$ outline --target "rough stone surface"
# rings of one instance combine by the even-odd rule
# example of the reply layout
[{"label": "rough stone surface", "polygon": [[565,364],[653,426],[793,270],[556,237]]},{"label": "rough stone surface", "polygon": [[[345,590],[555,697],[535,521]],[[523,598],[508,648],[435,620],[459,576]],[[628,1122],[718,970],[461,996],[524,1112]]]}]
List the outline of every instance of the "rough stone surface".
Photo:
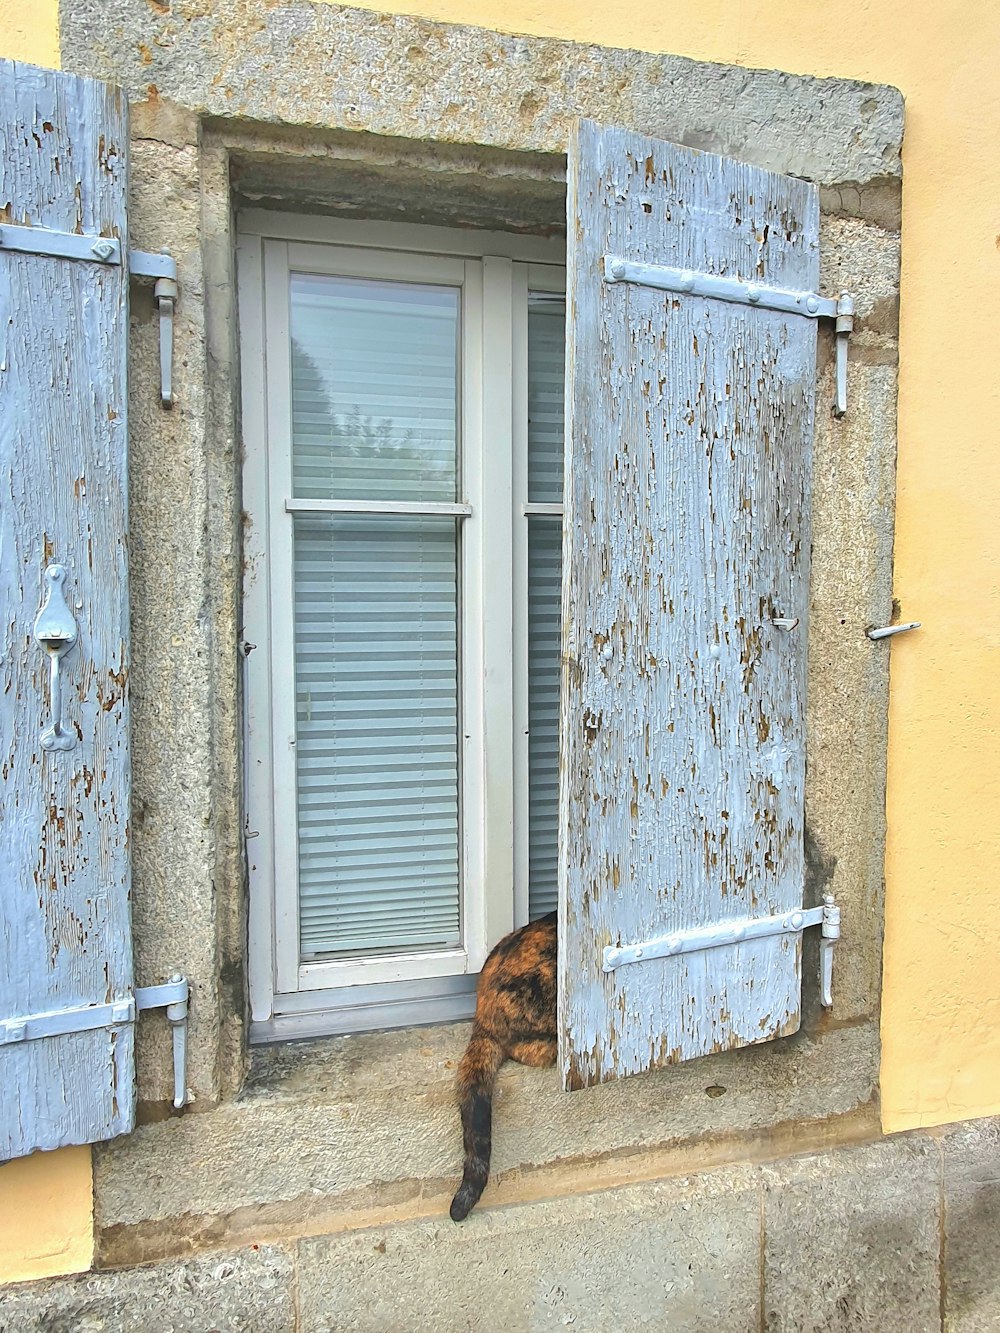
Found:
[{"label": "rough stone surface", "polygon": [[745,1333],[759,1329],[759,1207],[753,1171],[742,1167],[682,1180],[473,1215],[459,1229],[447,1219],[299,1242],[299,1297],[302,1333],[376,1332],[447,1333],[491,1327],[515,1333],[570,1327],[574,1333],[604,1333],[609,1328]]},{"label": "rough stone surface", "polygon": [[977,1121],[949,1133],[943,1142],[945,1242],[944,1261],[945,1333],[994,1333],[1000,1326],[1000,1121]]},{"label": "rough stone surface", "polygon": [[[213,1330],[246,1333],[410,1333],[491,1329],[667,1329],[682,1333],[738,1333],[765,1328],[771,1333],[986,1333],[1000,1327],[1000,1215],[996,1161],[1000,1148],[1000,1120],[969,1122],[938,1136],[919,1132],[761,1165],[742,1163],[602,1190],[592,1179],[573,1191],[499,1208],[481,1204],[460,1228],[445,1217],[404,1220],[371,1217],[345,1231],[343,1217],[333,1218],[326,1231],[278,1247],[220,1248],[201,1257],[0,1289],[0,1333],[209,1333]],[[299,1093],[296,1068],[286,1052],[279,1062],[289,1107]],[[216,1166],[207,1153],[201,1171]]]},{"label": "rough stone surface", "polygon": [[134,100],[145,99],[149,88],[191,110],[213,116],[369,131],[383,135],[564,152],[572,119],[582,115],[822,182],[860,183],[901,173],[902,97],[882,86],[701,63],[678,57],[569,43],[293,0],[279,5],[270,0],[175,0],[163,11],[144,0],[62,0],[60,10],[63,68],[121,82]]},{"label": "rough stone surface", "polygon": [[[197,1243],[197,1233],[219,1237],[218,1221],[243,1210],[233,1226],[252,1227],[254,1207],[294,1201],[289,1218],[386,1206],[454,1188],[460,1176],[461,1136],[453,1089],[454,1069],[469,1031],[466,1024],[422,1031],[373,1034],[282,1048],[275,1068],[240,1099],[213,1110],[140,1127],[133,1135],[97,1151],[95,1195],[99,1243],[106,1262],[121,1263],[141,1241],[126,1228],[176,1218],[170,1243]],[[507,1065],[499,1078],[494,1120],[494,1173],[510,1181],[555,1162],[586,1175],[586,1162],[696,1143],[695,1162],[711,1161],[712,1146],[733,1135],[754,1136],[772,1125],[844,1115],[869,1102],[876,1051],[873,1030],[861,1027],[831,1032],[819,1044],[797,1039],[708,1058],[653,1075],[571,1094],[561,1093],[556,1073]]]},{"label": "rough stone surface", "polygon": [[914,1136],[761,1168],[764,1192],[764,1262],[765,1324],[768,1333],[851,1333],[855,1330],[877,1328],[883,1333],[927,1333],[940,1327],[939,1244],[939,1155],[934,1141]]},{"label": "rough stone surface", "polygon": [[[198,152],[193,148],[173,149],[158,142],[132,141],[130,244],[152,252],[166,247],[177,261],[181,294],[175,317],[175,407],[165,412],[159,401],[159,332],[149,284],[133,283],[129,360],[130,459],[130,568],[132,592],[133,926],[138,984],[154,984],[180,968],[192,981],[188,1080],[196,1099],[211,1098],[217,1094],[216,1054],[218,1046],[217,948],[212,895],[217,834],[213,797],[213,677],[206,667],[212,655],[211,621],[205,614],[207,594],[218,574],[211,566],[206,530],[208,497],[203,439],[205,408],[204,294],[202,274]],[[166,1098],[173,1078],[168,1024],[152,1015],[139,1023],[140,1099]]]},{"label": "rough stone surface", "polygon": [[228,1254],[213,1254],[185,1261],[68,1279],[0,1288],[0,1333],[189,1333],[290,1333],[295,1327],[292,1257],[280,1248],[267,1246]]}]

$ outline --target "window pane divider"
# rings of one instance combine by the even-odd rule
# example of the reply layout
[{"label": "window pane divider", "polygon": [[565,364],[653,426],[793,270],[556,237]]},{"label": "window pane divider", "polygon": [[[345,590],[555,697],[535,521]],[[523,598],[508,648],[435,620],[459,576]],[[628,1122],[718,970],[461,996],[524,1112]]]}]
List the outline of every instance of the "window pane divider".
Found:
[{"label": "window pane divider", "polygon": [[285,510],[289,513],[333,513],[428,516],[465,518],[471,516],[473,512],[471,504],[463,503],[379,500],[332,499],[285,499]]}]

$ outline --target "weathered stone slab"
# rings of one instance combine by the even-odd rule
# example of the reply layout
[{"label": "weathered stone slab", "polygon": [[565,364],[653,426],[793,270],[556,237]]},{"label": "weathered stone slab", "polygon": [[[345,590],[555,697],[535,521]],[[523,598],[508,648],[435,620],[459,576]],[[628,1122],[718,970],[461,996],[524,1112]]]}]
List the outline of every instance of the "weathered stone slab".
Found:
[{"label": "weathered stone slab", "polygon": [[291,1256],[278,1247],[264,1246],[231,1254],[211,1254],[189,1260],[10,1287],[0,1287],[0,1333],[147,1333],[272,1333],[293,1333],[295,1322]]},{"label": "weathered stone slab", "polygon": [[939,1157],[936,1145],[926,1138],[896,1139],[764,1167],[764,1272],[765,1326],[769,1333],[851,1333],[863,1329],[878,1329],[880,1333],[931,1333],[939,1328]]},{"label": "weathered stone slab", "polygon": [[944,1251],[945,1310],[945,1333],[994,1333],[1000,1326],[1000,1120],[971,1122],[948,1134],[943,1143],[945,1240]]},{"label": "weathered stone slab", "polygon": [[461,1330],[503,1329],[507,1333],[569,1327],[576,1333],[607,1333],[608,1329],[682,1330],[686,1333],[755,1333],[759,1326],[759,1210],[754,1171],[746,1167],[680,1180],[470,1215],[460,1228],[445,1219],[300,1242],[299,1259],[301,1333],[391,1333],[457,1333]]},{"label": "weathered stone slab", "polygon": [[121,82],[134,100],[145,100],[150,86],[184,108],[212,116],[369,131],[376,134],[564,153],[573,119],[585,116],[821,182],[865,182],[899,175],[903,104],[899,92],[882,86],[704,63],[673,56],[587,45],[304,2],[275,5],[266,0],[233,0],[159,7],[144,0],[76,0],[61,7],[63,67]]},{"label": "weathered stone slab", "polygon": [[[210,1220],[258,1207],[299,1200],[296,1213],[382,1207],[454,1187],[460,1176],[461,1136],[452,1080],[469,1028],[458,1024],[414,1034],[404,1031],[294,1045],[260,1054],[266,1071],[241,1099],[211,1110],[145,1126],[95,1155],[98,1246],[105,1262],[118,1263],[135,1254],[127,1228],[169,1221],[172,1236],[157,1231],[165,1246],[206,1227],[205,1244],[218,1232]],[[556,1072],[507,1065],[499,1077],[494,1120],[494,1171],[508,1176],[557,1163],[581,1176],[588,1161],[698,1142],[693,1158],[711,1162],[712,1142],[755,1133],[769,1125],[849,1113],[868,1102],[875,1033],[854,1028],[830,1033],[818,1044],[799,1039],[699,1060],[662,1073],[572,1094],[561,1093]]]}]

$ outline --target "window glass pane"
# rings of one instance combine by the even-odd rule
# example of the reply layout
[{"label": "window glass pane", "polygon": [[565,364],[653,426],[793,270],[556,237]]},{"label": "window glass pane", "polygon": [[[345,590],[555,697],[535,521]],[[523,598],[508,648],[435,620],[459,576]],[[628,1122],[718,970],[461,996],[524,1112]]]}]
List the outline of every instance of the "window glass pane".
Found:
[{"label": "window glass pane", "polygon": [[295,515],[294,526],[296,735],[301,959],[459,945],[460,939],[457,575],[457,533],[453,519]]},{"label": "window glass pane", "polygon": [[528,498],[530,502],[561,503],[563,496],[563,412],[565,344],[565,317],[563,309],[529,304],[528,331]]},{"label": "window glass pane", "polygon": [[[528,517],[528,862],[529,916],[533,919],[556,908],[558,793],[558,737],[561,634],[561,518],[553,516]],[[561,503],[563,492],[563,418],[565,317],[562,309],[529,302],[528,331],[528,486],[530,502]]]},{"label": "window glass pane", "polygon": [[293,273],[290,278],[292,403],[292,465],[294,498],[455,501],[456,493],[459,289],[421,284]]}]

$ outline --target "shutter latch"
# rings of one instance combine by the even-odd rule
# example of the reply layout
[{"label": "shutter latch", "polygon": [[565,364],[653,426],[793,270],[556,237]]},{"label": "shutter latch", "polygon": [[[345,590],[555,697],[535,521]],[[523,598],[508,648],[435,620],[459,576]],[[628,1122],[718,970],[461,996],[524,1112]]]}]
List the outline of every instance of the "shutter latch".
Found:
[{"label": "shutter latch", "polygon": [[627,261],[621,257],[608,254],[604,256],[605,279],[610,283],[626,282],[666,291],[778,311],[813,319],[830,318],[835,320],[836,348],[836,383],[833,413],[838,417],[845,415],[847,404],[847,354],[848,340],[854,325],[855,302],[849,294],[841,293],[838,299],[825,298],[813,292],[770,287],[726,276],[659,265]]},{"label": "shutter latch", "polygon": [[59,564],[49,564],[44,573],[46,591],[44,601],[35,621],[33,631],[35,639],[48,654],[50,661],[50,725],[43,730],[40,736],[40,745],[45,750],[69,751],[75,747],[77,740],[76,731],[64,725],[62,714],[62,659],[72,648],[78,640],[78,626],[62,591],[66,576],[65,567]]},{"label": "shutter latch", "polygon": [[737,919],[702,928],[679,931],[638,944],[603,948],[603,970],[607,973],[625,965],[701,951],[770,936],[800,934],[806,927],[821,925],[820,960],[820,980],[821,1004],[827,1008],[832,1007],[832,972],[834,944],[840,936],[840,912],[833,895],[824,894],[823,906],[810,909],[798,909],[778,915],[759,918]]},{"label": "shutter latch", "polygon": [[8,1018],[0,1022],[0,1047],[32,1040],[106,1028],[114,1028],[134,1023],[138,1012],[156,1008],[165,1008],[167,1018],[172,1030],[174,1077],[173,1107],[180,1109],[187,1103],[186,1064],[189,983],[181,973],[175,973],[168,982],[150,987],[136,988],[133,994],[111,1002]]},{"label": "shutter latch", "polygon": [[132,250],[129,254],[129,271],[132,278],[154,278],[154,300],[158,309],[160,326],[160,358],[161,404],[165,407],[171,407],[173,403],[172,370],[174,331],[174,312],[178,294],[176,261],[167,253],[157,254]]}]

